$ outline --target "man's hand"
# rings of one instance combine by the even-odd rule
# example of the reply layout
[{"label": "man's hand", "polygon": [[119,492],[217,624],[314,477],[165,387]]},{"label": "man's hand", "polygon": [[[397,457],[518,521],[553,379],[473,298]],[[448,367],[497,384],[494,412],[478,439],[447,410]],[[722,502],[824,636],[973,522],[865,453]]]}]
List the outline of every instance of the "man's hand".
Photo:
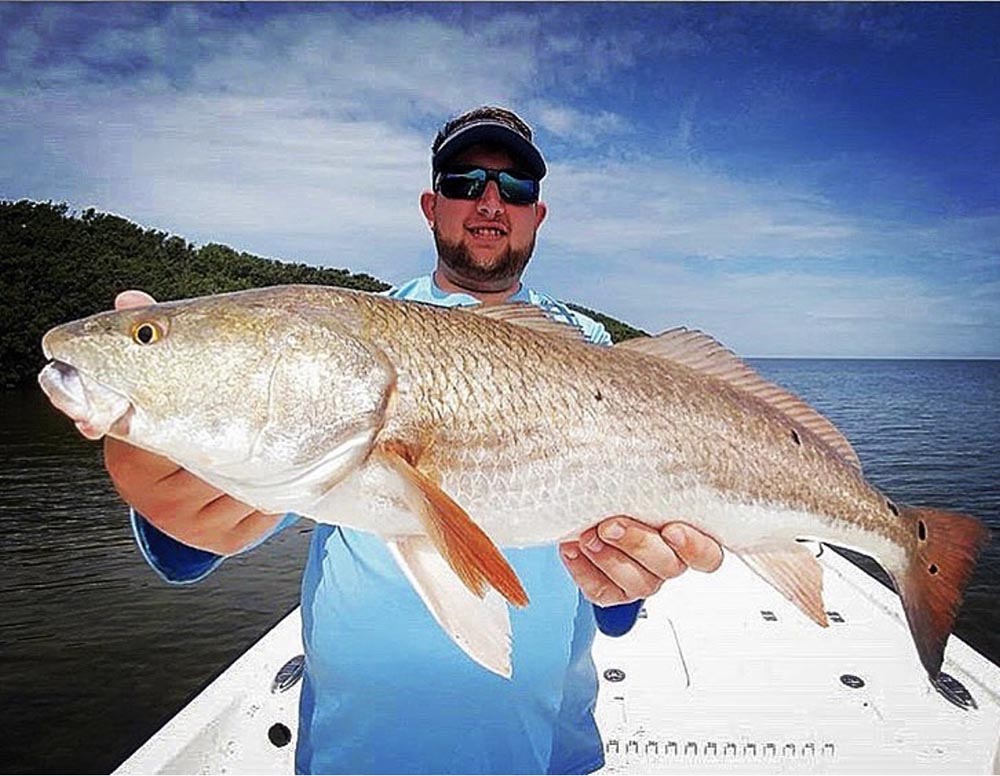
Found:
[{"label": "man's hand", "polygon": [[[280,520],[282,516],[262,513],[214,488],[168,459],[143,450],[116,439],[105,437],[105,465],[119,494],[142,515],[162,531],[187,545],[224,555],[234,554],[267,533]],[[115,301],[116,310],[155,304],[155,300],[145,292],[130,290],[119,294]]]},{"label": "man's hand", "polygon": [[716,571],[722,563],[722,548],[715,540],[689,525],[679,522],[668,523],[660,531],[625,516],[616,516],[583,533],[578,541],[567,542],[560,544],[560,553],[569,572],[588,600],[600,606],[610,606],[647,598],[659,590],[664,581],[678,576],[688,568],[706,572]]}]

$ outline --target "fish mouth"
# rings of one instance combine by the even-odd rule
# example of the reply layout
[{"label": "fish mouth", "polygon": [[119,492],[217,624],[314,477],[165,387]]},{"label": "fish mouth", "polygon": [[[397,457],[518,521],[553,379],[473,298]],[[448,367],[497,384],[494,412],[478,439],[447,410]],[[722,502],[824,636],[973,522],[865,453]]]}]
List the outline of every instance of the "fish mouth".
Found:
[{"label": "fish mouth", "polygon": [[133,413],[133,406],[128,398],[80,372],[77,368],[63,361],[53,360],[42,369],[38,376],[40,386],[53,405],[72,420],[82,435],[91,440],[96,440],[108,434],[123,438],[128,435],[130,421]]}]

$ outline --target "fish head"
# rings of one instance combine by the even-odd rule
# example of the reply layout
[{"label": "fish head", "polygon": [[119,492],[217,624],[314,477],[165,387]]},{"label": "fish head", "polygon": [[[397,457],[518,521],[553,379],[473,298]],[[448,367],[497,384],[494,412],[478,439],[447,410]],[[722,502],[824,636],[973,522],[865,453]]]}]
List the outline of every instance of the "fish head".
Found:
[{"label": "fish head", "polygon": [[291,481],[308,471],[328,482],[344,477],[365,455],[381,427],[396,373],[381,351],[352,333],[350,324],[325,310],[304,310],[288,304],[287,296],[274,298],[243,292],[102,313],[53,328],[43,337],[42,348],[51,362],[39,375],[40,384],[55,406],[74,420],[82,433],[93,440],[106,434],[168,457],[192,471],[217,473],[229,482]]}]

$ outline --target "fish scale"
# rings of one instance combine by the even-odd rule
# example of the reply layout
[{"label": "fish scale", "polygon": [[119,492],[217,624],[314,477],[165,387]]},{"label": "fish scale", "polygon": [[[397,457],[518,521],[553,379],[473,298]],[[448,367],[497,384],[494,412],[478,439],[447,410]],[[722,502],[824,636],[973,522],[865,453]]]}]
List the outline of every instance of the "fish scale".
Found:
[{"label": "fish scale", "polygon": [[[798,493],[809,493],[813,488],[790,486],[789,476],[771,477],[749,445],[732,444],[734,456],[720,457],[718,441],[735,423],[722,424],[716,406],[703,408],[683,398],[694,394],[684,378],[669,373],[664,381],[642,380],[642,372],[658,364],[630,364],[629,372],[639,371],[635,380],[624,382],[611,355],[595,348],[575,363],[559,353],[560,343],[547,342],[513,326],[504,340],[493,336],[495,327],[489,324],[482,349],[515,352],[516,358],[496,359],[492,380],[465,381],[468,371],[450,357],[479,332],[445,326],[418,349],[395,336],[372,334],[394,362],[403,364],[409,379],[434,388],[417,396],[411,404],[402,396],[395,416],[382,432],[389,438],[418,439],[442,417],[448,428],[435,430],[437,442],[428,450],[426,466],[440,472],[445,489],[469,508],[470,514],[489,534],[504,544],[524,545],[553,540],[538,530],[529,535],[510,535],[503,516],[519,494],[532,497],[539,513],[565,503],[569,521],[560,535],[571,535],[582,519],[598,521],[614,503],[621,510],[661,524],[672,518],[666,496],[622,499],[625,484],[640,479],[655,494],[672,490],[671,471],[680,470],[684,481],[725,482],[738,496],[759,504],[758,491],[767,489],[770,504],[803,508],[808,506]],[[601,488],[557,485],[572,482],[562,465],[568,457],[582,470],[600,472]],[[485,508],[504,479],[504,510]],[[830,474],[799,468],[801,480]],[[557,503],[537,498],[540,492],[561,493]],[[498,448],[506,457],[495,456],[497,439],[518,441]],[[601,401],[594,398],[589,385],[603,386]],[[787,460],[778,460],[778,469],[795,471]],[[649,418],[649,407],[664,407],[662,414]],[[601,494],[590,503],[575,493]],[[446,375],[457,376],[451,385],[434,378]],[[659,463],[637,471],[638,461]],[[441,368],[451,359],[456,370]],[[793,452],[790,436],[783,445]],[[492,461],[484,470],[483,457]],[[484,471],[496,474],[482,479]],[[723,536],[723,525],[714,532]]]}]

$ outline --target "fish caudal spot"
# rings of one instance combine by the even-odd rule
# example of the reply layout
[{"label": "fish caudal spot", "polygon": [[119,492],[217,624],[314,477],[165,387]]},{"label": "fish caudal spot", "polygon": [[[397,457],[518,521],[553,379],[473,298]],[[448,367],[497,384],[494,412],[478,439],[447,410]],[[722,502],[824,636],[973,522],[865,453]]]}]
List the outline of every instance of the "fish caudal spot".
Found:
[{"label": "fish caudal spot", "polygon": [[801,445],[801,440],[796,430],[792,428],[791,435],[793,440],[797,445]]},{"label": "fish caudal spot", "polygon": [[920,541],[926,541],[927,537],[927,532],[926,525],[923,520],[918,520],[918,537]]},{"label": "fish caudal spot", "polygon": [[929,573],[935,576],[938,572],[938,568],[936,564],[931,564],[928,569]]},{"label": "fish caudal spot", "polygon": [[[896,505],[891,501],[886,500],[886,504],[888,508],[893,514],[897,516],[900,514],[898,509]],[[922,520],[919,525],[923,526]]]},{"label": "fish caudal spot", "polygon": [[598,389],[595,393],[594,395],[596,400],[598,401],[602,401],[603,397],[602,392]]}]

